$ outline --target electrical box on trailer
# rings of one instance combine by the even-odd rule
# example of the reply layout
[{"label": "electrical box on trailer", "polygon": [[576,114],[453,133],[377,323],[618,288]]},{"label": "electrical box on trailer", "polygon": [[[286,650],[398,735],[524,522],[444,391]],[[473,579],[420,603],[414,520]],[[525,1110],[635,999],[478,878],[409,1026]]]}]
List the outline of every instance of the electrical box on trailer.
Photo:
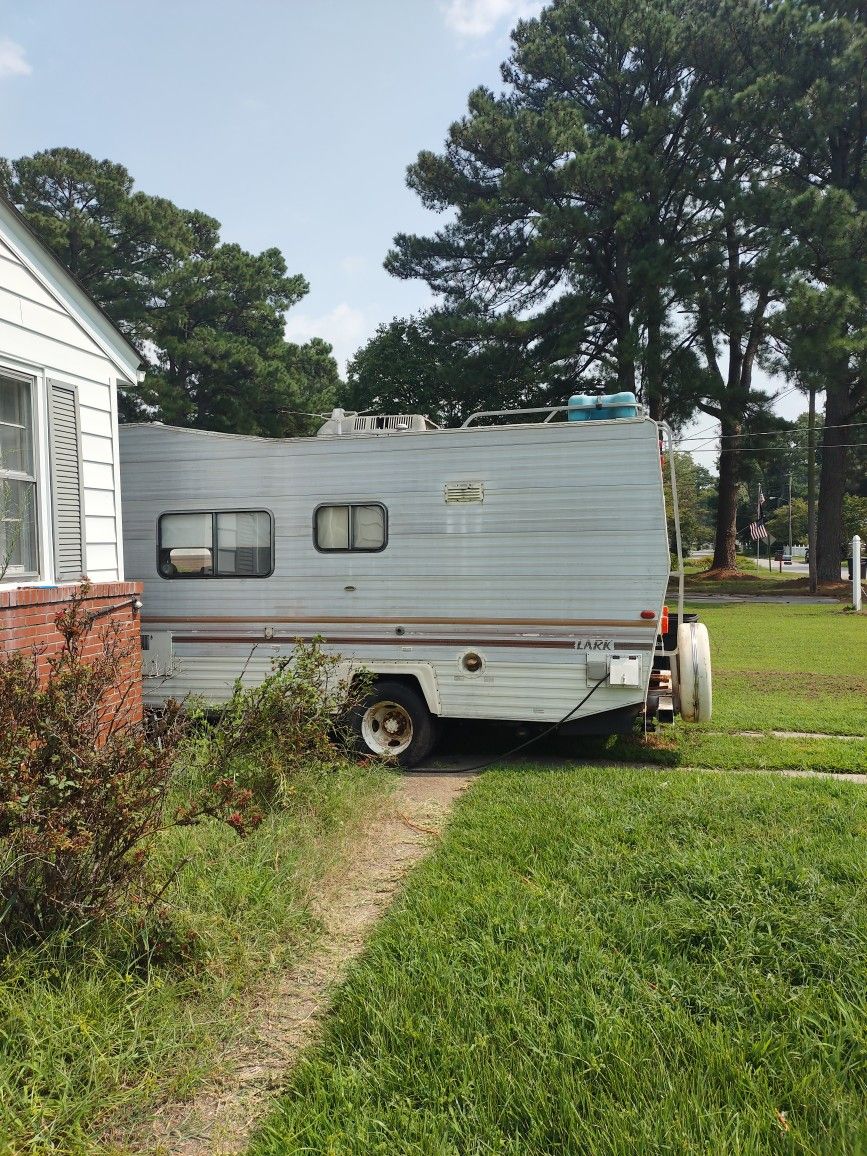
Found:
[{"label": "electrical box on trailer", "polygon": [[173,636],[171,632],[155,632],[141,634],[142,664],[142,676],[148,678],[170,678],[175,672],[173,649]]},{"label": "electrical box on trailer", "polygon": [[628,654],[624,655],[611,655],[609,665],[609,682],[611,686],[638,687],[642,686],[642,677],[641,656],[636,654]]}]

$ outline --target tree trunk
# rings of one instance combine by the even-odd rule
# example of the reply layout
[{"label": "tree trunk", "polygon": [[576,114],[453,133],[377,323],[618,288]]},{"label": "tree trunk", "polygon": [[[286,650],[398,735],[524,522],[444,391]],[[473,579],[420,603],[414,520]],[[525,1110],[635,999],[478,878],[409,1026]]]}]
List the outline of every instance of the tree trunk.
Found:
[{"label": "tree trunk", "polygon": [[843,427],[850,417],[851,406],[847,386],[829,381],[826,389],[825,427],[823,432],[816,540],[818,582],[841,581],[841,548],[844,539],[843,512],[846,461],[850,430]]},{"label": "tree trunk", "polygon": [[712,569],[736,569],[736,537],[737,493],[740,471],[741,448],[739,438],[741,427],[740,422],[722,421],[721,426],[722,441],[719,462],[719,490],[714,551]]},{"label": "tree trunk", "polygon": [[612,304],[616,335],[617,391],[636,392],[636,380],[635,351],[629,285],[629,263],[627,257],[625,240],[619,236],[616,243],[614,282],[612,289]]},{"label": "tree trunk", "polygon": [[660,294],[656,291],[653,304],[650,310],[646,329],[647,335],[646,358],[646,387],[644,392],[649,415],[656,422],[664,419],[664,405],[662,341],[662,322]]}]

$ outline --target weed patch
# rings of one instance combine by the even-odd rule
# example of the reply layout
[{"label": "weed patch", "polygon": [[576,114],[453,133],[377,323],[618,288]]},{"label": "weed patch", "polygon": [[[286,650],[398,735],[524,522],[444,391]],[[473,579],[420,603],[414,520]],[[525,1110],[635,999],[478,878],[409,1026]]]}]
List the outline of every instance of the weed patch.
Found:
[{"label": "weed patch", "polygon": [[0,670],[0,730],[11,739],[0,756],[0,893],[5,951],[0,954],[0,1156],[55,1153],[70,1156],[116,1151],[109,1138],[130,1128],[162,1099],[182,1097],[214,1066],[217,1043],[231,1035],[243,1010],[245,993],[262,974],[295,958],[319,933],[308,907],[311,889],[360,820],[386,790],[387,773],[347,759],[334,739],[331,716],[346,699],[346,687],[328,680],[334,664],[314,645],[300,650],[294,667],[280,665],[260,688],[238,688],[222,721],[195,720],[193,733],[174,709],[151,730],[114,724],[109,696],[117,666],[111,645],[86,663],[78,659],[84,629],[71,620],[69,642],[42,689],[31,664],[16,655]]},{"label": "weed patch", "polygon": [[151,869],[150,856],[156,835],[169,827],[194,825],[207,818],[221,820],[243,835],[259,822],[259,814],[249,807],[251,793],[229,776],[202,783],[181,807],[168,807],[173,768],[185,730],[185,718],[173,703],[149,731],[130,713],[116,675],[129,654],[116,629],[104,626],[96,639],[97,653],[85,656],[94,620],[85,607],[89,587],[85,583],[54,620],[64,645],[48,662],[47,678],[41,682],[35,657],[17,652],[0,659],[0,922],[0,952],[43,941],[54,932],[86,934],[121,910],[150,916],[162,891]]}]

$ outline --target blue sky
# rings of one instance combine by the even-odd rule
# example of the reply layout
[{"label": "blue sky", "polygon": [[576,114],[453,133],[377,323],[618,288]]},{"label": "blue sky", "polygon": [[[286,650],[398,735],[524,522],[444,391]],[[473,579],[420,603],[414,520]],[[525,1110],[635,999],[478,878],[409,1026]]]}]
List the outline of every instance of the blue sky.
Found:
[{"label": "blue sky", "polygon": [[472,87],[499,84],[499,62],[508,55],[508,32],[519,16],[536,13],[542,4],[527,0],[88,0],[0,0],[0,155],[15,157],[53,146],[73,146],[126,165],[142,190],[212,214],[223,223],[223,237],[256,251],[275,244],[284,252],[290,271],[304,273],[311,293],[287,315],[287,335],[296,341],[319,335],[331,342],[341,366],[382,322],[417,310],[430,299],[424,284],[399,281],[385,274],[381,264],[396,231],[431,231],[437,220],[405,186],[405,170],[421,148],[440,148],[450,123],[462,115]]},{"label": "blue sky", "polygon": [[[341,368],[382,322],[417,311],[431,299],[425,284],[388,277],[381,265],[395,232],[431,232],[438,221],[405,186],[405,169],[422,148],[440,149],[451,122],[464,114],[468,94],[476,85],[499,86],[499,63],[509,55],[508,33],[519,17],[538,13],[542,0],[53,0],[0,0],[0,155],[15,157],[58,145],[73,146],[126,165],[140,189],[210,213],[223,223],[223,237],[256,251],[275,244],[284,252],[290,271],[304,273],[311,293],[287,315],[287,337],[300,341],[319,335],[331,343]],[[715,422],[699,417],[691,431],[710,438],[689,443],[703,464],[713,467]],[[788,418],[805,410],[804,401],[793,391],[776,406]]]}]

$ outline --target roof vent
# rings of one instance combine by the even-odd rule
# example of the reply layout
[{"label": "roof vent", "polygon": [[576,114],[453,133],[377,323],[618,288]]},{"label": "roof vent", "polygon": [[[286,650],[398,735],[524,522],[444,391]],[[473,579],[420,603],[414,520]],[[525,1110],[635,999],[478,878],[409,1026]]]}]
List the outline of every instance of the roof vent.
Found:
[{"label": "roof vent", "polygon": [[369,415],[365,416],[349,413],[341,409],[334,409],[331,416],[317,432],[319,437],[367,434],[384,434],[400,432],[421,432],[440,428],[425,416],[416,414],[404,415]]}]

